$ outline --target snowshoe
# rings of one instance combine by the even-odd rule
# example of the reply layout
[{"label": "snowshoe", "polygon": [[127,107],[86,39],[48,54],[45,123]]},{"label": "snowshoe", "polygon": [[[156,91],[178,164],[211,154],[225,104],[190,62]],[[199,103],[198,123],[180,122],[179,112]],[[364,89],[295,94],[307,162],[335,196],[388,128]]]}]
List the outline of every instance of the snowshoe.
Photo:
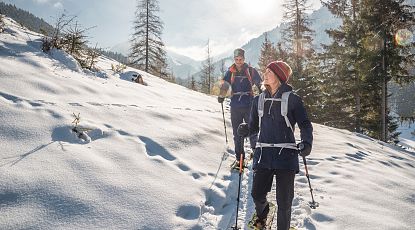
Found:
[{"label": "snowshoe", "polygon": [[269,203],[269,211],[267,215],[267,218],[263,220],[258,220],[256,212],[253,215],[251,219],[248,224],[248,229],[257,230],[267,230],[271,229],[274,217],[276,210],[276,206],[274,203],[270,202]]},{"label": "snowshoe", "polygon": [[[230,168],[231,166],[231,170],[234,170],[239,172],[240,168],[240,162],[235,160],[231,165]],[[245,168],[247,167],[244,161],[243,169],[244,168]]]}]

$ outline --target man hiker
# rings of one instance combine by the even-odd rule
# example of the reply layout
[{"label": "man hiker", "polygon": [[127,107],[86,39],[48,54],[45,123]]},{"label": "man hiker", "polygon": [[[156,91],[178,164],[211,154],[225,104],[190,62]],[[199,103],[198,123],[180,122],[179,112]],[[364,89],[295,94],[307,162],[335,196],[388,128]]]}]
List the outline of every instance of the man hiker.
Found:
[{"label": "man hiker", "polygon": [[[306,156],[310,154],[312,148],[313,136],[313,127],[309,120],[301,98],[292,92],[293,88],[287,82],[292,72],[291,68],[286,62],[280,61],[273,61],[267,65],[264,75],[264,85],[266,89],[262,94],[254,98],[251,112],[250,113],[250,120],[248,124],[241,124],[238,128],[238,134],[245,137],[252,133],[258,133],[258,141],[256,145],[253,162],[253,178],[251,195],[254,201],[257,217],[254,225],[260,229],[265,225],[270,206],[266,198],[267,194],[271,189],[274,177],[276,178],[277,222],[278,230],[288,230],[290,226],[292,201],[294,196],[294,180],[295,174],[299,172],[299,164],[298,153],[302,156]],[[299,127],[301,135],[301,143],[296,144],[294,134],[294,129],[296,123]]]},{"label": "man hiker", "polygon": [[[245,51],[241,48],[234,49],[234,63],[230,66],[223,79],[230,84],[232,91],[230,106],[231,108],[231,120],[233,131],[233,137],[235,149],[236,160],[233,165],[235,169],[239,170],[239,163],[241,154],[244,153],[244,141],[237,134],[237,128],[243,121],[248,122],[252,98],[253,100],[253,85],[256,85],[259,91],[261,91],[261,77],[255,68],[249,66],[245,62]],[[250,144],[252,149],[255,149],[256,139],[256,135],[254,134],[250,136]],[[223,103],[224,97],[220,95],[218,98],[218,103]]]}]

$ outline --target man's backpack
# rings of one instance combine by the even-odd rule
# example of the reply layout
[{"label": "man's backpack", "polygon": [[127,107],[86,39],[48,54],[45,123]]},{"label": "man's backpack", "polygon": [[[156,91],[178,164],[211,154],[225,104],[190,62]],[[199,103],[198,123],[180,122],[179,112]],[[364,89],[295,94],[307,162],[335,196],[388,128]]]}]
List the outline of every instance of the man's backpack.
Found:
[{"label": "man's backpack", "polygon": [[[253,92],[253,81],[252,79],[253,67],[251,67],[249,66],[245,71],[246,78],[249,80],[251,88],[250,92],[242,92],[243,94],[247,94],[249,93],[250,95],[254,95]],[[235,72],[231,72],[231,80],[230,78],[231,85],[234,83],[235,79]]]}]

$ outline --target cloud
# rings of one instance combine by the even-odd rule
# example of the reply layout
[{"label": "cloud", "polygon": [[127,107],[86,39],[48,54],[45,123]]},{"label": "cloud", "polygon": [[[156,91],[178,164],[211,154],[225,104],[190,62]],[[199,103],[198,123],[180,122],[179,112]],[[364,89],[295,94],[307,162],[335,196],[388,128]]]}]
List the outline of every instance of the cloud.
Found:
[{"label": "cloud", "polygon": [[48,3],[50,1],[48,0],[33,0],[33,2],[40,4]]},{"label": "cloud", "polygon": [[45,0],[31,0],[36,4],[48,4],[53,6],[53,8],[59,9],[63,9],[63,5],[61,1]]},{"label": "cloud", "polygon": [[63,4],[61,2],[57,2],[53,4],[53,6],[54,8],[63,9]]},{"label": "cloud", "polygon": [[[211,56],[214,59],[220,56],[228,56],[232,55],[232,51],[241,44],[246,41],[247,37],[253,38],[255,36],[250,36],[249,33],[242,33],[239,38],[235,39],[231,39],[224,37],[214,40],[209,40],[210,44],[210,48]],[[182,46],[170,46],[166,45],[166,49],[185,56],[190,57],[195,60],[200,61],[207,59],[207,40],[202,45]]]}]

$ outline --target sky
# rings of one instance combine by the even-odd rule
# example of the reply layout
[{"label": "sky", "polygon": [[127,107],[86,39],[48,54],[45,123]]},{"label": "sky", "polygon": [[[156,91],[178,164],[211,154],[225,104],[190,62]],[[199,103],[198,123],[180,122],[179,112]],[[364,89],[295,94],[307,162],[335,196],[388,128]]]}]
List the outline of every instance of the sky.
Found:
[{"label": "sky", "polygon": [[[167,49],[192,58],[196,60],[202,60],[206,58],[206,46],[209,39],[212,55],[219,55],[227,52],[231,53],[234,48],[242,46],[250,40],[279,25],[282,17],[282,0],[159,0],[161,10],[159,15],[164,23],[163,40]],[[109,48],[129,40],[133,32],[132,28],[137,2],[136,0],[54,0],[3,0],[3,2],[14,4],[18,7],[27,10],[51,23],[64,11],[70,15],[76,15],[79,21],[85,28],[94,27],[89,32],[91,42],[103,48]],[[312,9],[320,8],[319,0],[309,0]]]},{"label": "sky", "polygon": [[[48,55],[42,55],[38,34],[29,32],[6,19],[7,31],[0,34],[0,210],[0,225],[2,229],[179,229],[210,230],[229,229],[235,222],[236,204],[239,185],[239,173],[232,171],[229,166],[235,160],[232,141],[226,145],[221,107],[215,97],[193,91],[138,70],[129,67],[121,74],[114,73],[110,67],[117,62],[104,57],[98,58],[96,72],[82,70],[75,59],[61,50],[54,50]],[[300,162],[300,173],[296,175],[291,225],[300,230],[323,230],[344,229],[348,230],[387,229],[413,230],[415,224],[414,211],[415,147],[414,135],[408,142],[413,147],[405,149],[373,139],[364,135],[313,123],[314,131],[313,150],[307,160],[314,200],[319,203],[318,209],[311,209],[308,204],[312,199],[305,173],[304,165]],[[251,160],[242,174],[238,218],[238,227],[246,226],[255,209],[251,195],[253,173]],[[85,128],[81,139],[72,131],[73,112],[80,115],[79,127]],[[228,138],[232,135],[230,116],[229,99],[225,100],[224,108]],[[140,72],[147,86],[131,82],[132,74]],[[275,203],[276,192],[274,184],[269,197]],[[249,144],[245,144],[246,154],[250,154]],[[295,135],[299,139],[299,128]]]}]

